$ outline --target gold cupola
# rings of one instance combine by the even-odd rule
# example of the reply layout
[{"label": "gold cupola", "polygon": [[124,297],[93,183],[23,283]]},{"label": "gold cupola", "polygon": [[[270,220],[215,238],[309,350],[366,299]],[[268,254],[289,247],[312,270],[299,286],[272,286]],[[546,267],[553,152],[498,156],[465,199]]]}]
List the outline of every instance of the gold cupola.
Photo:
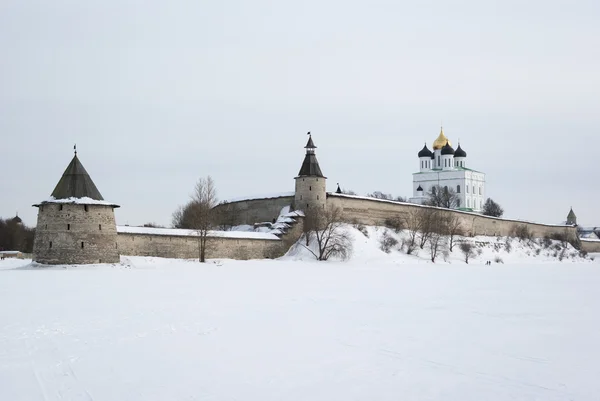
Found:
[{"label": "gold cupola", "polygon": [[452,145],[448,138],[444,135],[443,126],[438,137],[433,143],[433,150],[437,150],[442,148],[447,144]]}]

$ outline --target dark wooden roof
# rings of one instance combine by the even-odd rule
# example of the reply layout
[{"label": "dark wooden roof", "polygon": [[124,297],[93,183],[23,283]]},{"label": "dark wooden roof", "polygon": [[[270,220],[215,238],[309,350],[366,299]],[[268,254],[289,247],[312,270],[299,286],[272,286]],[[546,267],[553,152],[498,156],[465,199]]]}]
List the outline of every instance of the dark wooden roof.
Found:
[{"label": "dark wooden roof", "polygon": [[102,196],[89,175],[81,163],[76,154],[70,163],[67,167],[51,195],[56,199],[79,198],[88,197],[95,200],[104,200]]},{"label": "dark wooden roof", "polygon": [[315,154],[313,153],[307,153],[304,160],[300,170],[297,176],[310,176],[325,177],[322,173]]}]

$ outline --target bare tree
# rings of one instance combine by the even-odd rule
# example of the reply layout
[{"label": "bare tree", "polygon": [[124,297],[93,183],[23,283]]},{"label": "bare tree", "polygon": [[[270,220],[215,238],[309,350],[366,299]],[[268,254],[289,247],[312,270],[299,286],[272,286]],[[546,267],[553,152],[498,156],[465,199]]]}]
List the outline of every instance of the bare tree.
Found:
[{"label": "bare tree", "polygon": [[452,209],[458,207],[459,202],[459,198],[455,190],[446,186],[442,187],[437,185],[431,187],[427,194],[426,205],[439,207]]},{"label": "bare tree", "polygon": [[447,248],[449,229],[450,214],[436,209],[431,209],[428,225],[429,231],[428,240],[431,259],[434,263],[440,251],[447,253]]},{"label": "bare tree", "polygon": [[154,222],[143,223],[143,227],[152,228],[165,228],[165,227],[158,224]]},{"label": "bare tree", "polygon": [[393,198],[394,197],[390,194],[387,194],[380,191],[375,191],[372,193],[368,193],[366,196],[371,198],[387,200],[392,200]]},{"label": "bare tree", "polygon": [[416,207],[412,207],[408,212],[404,214],[403,218],[403,222],[402,226],[407,230],[408,235],[408,239],[406,243],[406,253],[410,255],[413,253],[416,248],[418,233],[419,235],[421,224],[421,219],[419,213],[420,209]]},{"label": "bare tree", "polygon": [[512,228],[512,232],[513,236],[518,238],[521,241],[531,241],[533,238],[533,233],[529,228],[527,224],[515,224]]},{"label": "bare tree", "polygon": [[430,255],[431,261],[435,263],[435,261],[440,252],[446,252],[447,238],[443,233],[437,232],[433,232],[429,238],[429,245]]},{"label": "bare tree", "polygon": [[401,217],[402,216],[397,216],[393,217],[389,217],[384,220],[384,225],[389,228],[393,229],[395,233],[398,233],[403,230],[404,226],[405,223]]},{"label": "bare tree", "polygon": [[205,178],[200,178],[196,184],[190,201],[184,206],[180,206],[173,214],[173,225],[177,228],[186,228],[194,230],[197,233],[199,258],[199,262],[205,262],[206,251],[207,247],[209,231],[215,227],[216,217],[214,209],[217,202],[215,182],[209,175]]},{"label": "bare tree", "polygon": [[443,228],[440,226],[442,222],[440,221],[439,216],[440,214],[438,210],[431,208],[421,208],[418,213],[420,237],[419,238],[419,246],[422,250],[431,237],[434,232],[441,233]]},{"label": "bare tree", "polygon": [[373,193],[369,193],[365,196],[372,198],[378,199],[387,200],[398,202],[406,202],[406,198],[405,198],[401,196],[397,196],[395,197],[391,194],[384,193],[380,191],[374,191]]},{"label": "bare tree", "polygon": [[231,230],[232,227],[238,224],[240,212],[238,206],[234,204],[226,202],[223,202],[215,209],[216,215],[215,217],[217,226],[220,230],[225,231]]},{"label": "bare tree", "polygon": [[483,209],[483,215],[495,217],[500,217],[503,215],[504,211],[502,207],[497,203],[490,198],[487,198],[484,204]]},{"label": "bare tree", "polygon": [[[347,232],[344,226],[342,211],[340,208],[329,208],[324,210],[315,208],[306,213],[304,224],[304,231],[303,235],[306,241],[306,245],[302,245],[318,260],[322,261],[327,260],[331,257],[339,257],[346,260],[351,254],[352,250],[352,244],[351,237]],[[308,246],[311,241],[315,241],[317,250],[315,252]]]},{"label": "bare tree", "polygon": [[446,218],[446,222],[447,234],[449,238],[449,251],[452,252],[455,244],[456,244],[456,237],[464,235],[464,230],[462,226],[461,218],[455,213],[449,213]]},{"label": "bare tree", "polygon": [[463,241],[465,242],[461,242],[459,247],[462,252],[463,253],[465,262],[468,264],[470,259],[476,256],[474,245],[470,242]]}]

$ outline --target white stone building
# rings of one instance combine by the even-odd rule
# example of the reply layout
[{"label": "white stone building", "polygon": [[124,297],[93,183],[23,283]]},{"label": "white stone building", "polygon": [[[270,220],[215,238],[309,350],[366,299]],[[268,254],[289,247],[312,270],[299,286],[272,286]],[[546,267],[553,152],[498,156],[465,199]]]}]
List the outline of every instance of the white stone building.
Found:
[{"label": "white stone building", "polygon": [[467,155],[460,145],[454,150],[450,141],[444,134],[442,128],[440,134],[433,144],[433,152],[428,149],[426,145],[418,154],[420,166],[420,171],[413,174],[413,196],[408,200],[413,203],[423,204],[427,199],[428,192],[435,186],[442,188],[452,188],[458,194],[458,202],[457,209],[468,211],[481,212],[485,201],[485,174],[467,167]]}]

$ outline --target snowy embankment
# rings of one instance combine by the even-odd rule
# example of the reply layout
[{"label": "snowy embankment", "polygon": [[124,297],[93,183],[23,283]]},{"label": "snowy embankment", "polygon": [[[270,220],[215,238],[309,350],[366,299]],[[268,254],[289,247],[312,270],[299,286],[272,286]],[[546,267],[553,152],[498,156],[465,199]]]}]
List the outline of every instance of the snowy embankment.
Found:
[{"label": "snowy embankment", "polygon": [[[122,264],[48,269],[0,270],[0,400],[256,400],[264,401],[295,400],[503,400],[586,401],[596,399],[600,391],[597,375],[600,292],[599,263],[510,264],[490,266],[459,263],[435,264],[399,253],[394,257],[373,252],[373,242],[356,243],[354,259],[344,263],[288,260],[242,261],[225,260],[201,265],[193,261],[135,257],[123,258]],[[0,265],[12,269],[28,261],[4,260]]]},{"label": "snowy embankment", "polygon": [[[570,244],[552,240],[521,240],[511,237],[499,237],[477,236],[475,237],[457,237],[453,240],[457,243],[450,252],[448,238],[440,242],[438,253],[435,263],[465,263],[465,255],[460,249],[460,242],[467,242],[473,244],[474,254],[469,260],[469,264],[484,264],[488,261],[493,264],[522,263],[548,263],[563,262],[567,263],[586,262],[592,262],[595,258],[593,254],[584,256]],[[345,228],[352,237],[353,251],[349,261],[360,262],[366,262],[419,263],[432,263],[429,241],[422,248],[418,245],[420,238],[417,234],[415,248],[409,256],[406,252],[409,240],[409,234],[406,230],[398,232],[386,227],[370,226],[362,226],[358,229],[348,224]],[[302,260],[316,259],[304,246],[301,239],[287,254],[283,259]],[[390,245],[387,253],[382,248],[386,238]],[[310,247],[316,252],[314,241]]]}]

